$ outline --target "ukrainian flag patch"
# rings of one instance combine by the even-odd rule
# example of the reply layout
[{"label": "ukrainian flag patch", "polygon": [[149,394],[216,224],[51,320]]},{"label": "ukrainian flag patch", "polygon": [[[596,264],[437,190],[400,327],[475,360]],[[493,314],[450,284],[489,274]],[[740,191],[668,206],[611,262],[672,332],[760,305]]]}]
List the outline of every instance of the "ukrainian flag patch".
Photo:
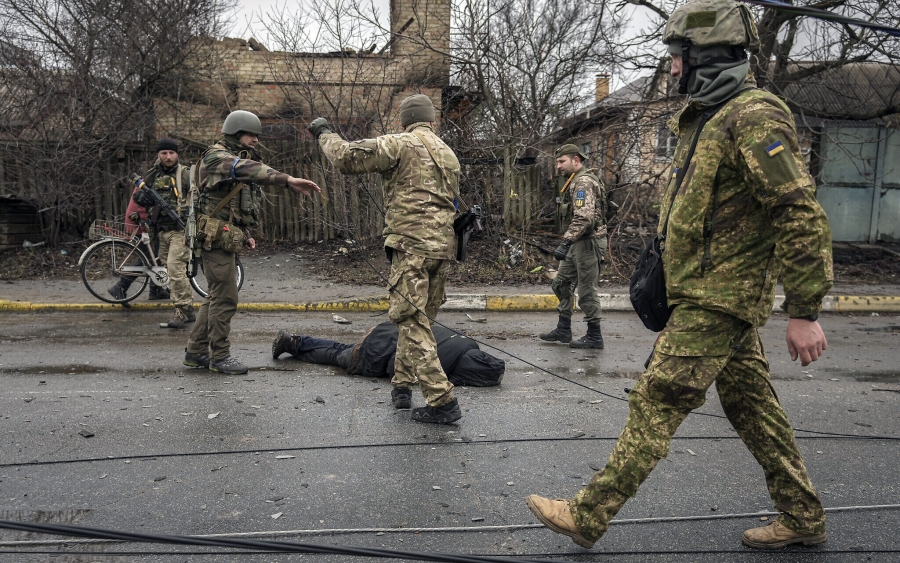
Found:
[{"label": "ukrainian flag patch", "polygon": [[773,157],[784,150],[785,148],[781,141],[777,141],[769,146],[765,149],[769,157]]}]

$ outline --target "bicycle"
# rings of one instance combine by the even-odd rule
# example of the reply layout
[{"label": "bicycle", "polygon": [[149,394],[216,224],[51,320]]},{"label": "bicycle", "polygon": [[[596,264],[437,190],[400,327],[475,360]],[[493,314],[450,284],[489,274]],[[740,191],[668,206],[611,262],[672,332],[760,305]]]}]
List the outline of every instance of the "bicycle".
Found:
[{"label": "bicycle", "polygon": [[[117,304],[127,303],[138,297],[150,283],[160,287],[166,287],[169,282],[169,276],[165,265],[161,265],[151,245],[146,222],[141,220],[142,233],[129,232],[133,227],[119,221],[95,220],[89,230],[89,238],[96,241],[83,252],[78,263],[83,283],[91,294],[102,301]],[[200,262],[196,275],[189,278],[192,289],[204,299],[208,297],[206,280]],[[121,300],[109,294],[108,289],[121,279],[131,279]],[[237,265],[237,287],[240,291],[244,281],[244,268],[238,256]]]}]

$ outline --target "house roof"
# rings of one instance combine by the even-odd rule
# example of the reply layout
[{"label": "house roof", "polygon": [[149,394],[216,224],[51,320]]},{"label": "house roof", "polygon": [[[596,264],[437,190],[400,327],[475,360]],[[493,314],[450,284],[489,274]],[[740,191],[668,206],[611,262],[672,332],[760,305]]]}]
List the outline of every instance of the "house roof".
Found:
[{"label": "house roof", "polygon": [[[830,119],[866,120],[900,113],[900,68],[886,63],[865,62],[849,64],[784,84],[774,84],[774,90],[785,99],[795,112],[808,116]],[[797,63],[788,71],[801,71],[813,63]]]}]

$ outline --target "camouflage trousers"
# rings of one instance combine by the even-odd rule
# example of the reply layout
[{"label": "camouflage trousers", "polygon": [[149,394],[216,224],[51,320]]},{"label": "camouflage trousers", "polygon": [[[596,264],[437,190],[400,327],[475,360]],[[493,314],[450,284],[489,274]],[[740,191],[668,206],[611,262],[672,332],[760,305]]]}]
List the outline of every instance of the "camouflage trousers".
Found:
[{"label": "camouflage trousers", "polygon": [[597,289],[601,261],[607,246],[607,237],[582,239],[573,243],[566,258],[560,263],[557,275],[551,284],[551,288],[559,300],[557,310],[560,316],[571,317],[574,311],[575,301],[574,291],[578,289],[578,305],[584,314],[586,322],[601,320],[601,307]]},{"label": "camouflage trousers", "polygon": [[190,284],[187,275],[187,267],[191,254],[184,241],[184,231],[173,230],[164,232],[159,234],[159,261],[166,266],[170,282],[171,298],[176,308],[184,308],[191,305],[193,301]]},{"label": "camouflage trousers", "polygon": [[197,354],[208,354],[211,359],[217,361],[224,360],[230,356],[230,342],[229,337],[232,318],[237,311],[238,300],[236,254],[214,248],[210,250],[204,250],[201,255],[203,271],[208,283],[208,298],[203,302],[196,316],[196,320],[185,351]]},{"label": "camouflage trousers", "polygon": [[605,533],[611,520],[649,475],[660,459],[667,456],[672,436],[690,411],[704,405],[707,390],[714,382],[725,414],[740,437],[763,469],[769,493],[784,525],[799,533],[819,534],[825,531],[825,514],[820,500],[809,478],[790,424],[770,383],[769,368],[757,330],[743,321],[723,313],[682,305],[675,308],[665,330],[657,341],[649,366],[629,395],[630,412],[625,426],[606,465],[571,501],[573,517],[583,535],[589,539],[597,539]]},{"label": "camouflage trousers", "polygon": [[392,380],[393,387],[412,387],[418,384],[428,405],[435,408],[453,400],[453,387],[442,368],[437,353],[437,346],[428,317],[435,318],[439,307],[445,300],[445,288],[449,267],[449,260],[431,259],[402,252],[395,249],[393,253],[391,274],[389,280],[391,285],[389,315],[398,328],[398,339],[395,360],[395,374]]}]

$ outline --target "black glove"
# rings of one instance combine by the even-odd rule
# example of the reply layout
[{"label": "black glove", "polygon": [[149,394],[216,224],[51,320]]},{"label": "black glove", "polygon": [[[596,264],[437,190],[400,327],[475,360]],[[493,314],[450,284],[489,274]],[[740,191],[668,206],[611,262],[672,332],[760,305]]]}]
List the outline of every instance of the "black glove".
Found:
[{"label": "black glove", "polygon": [[570,247],[572,243],[570,241],[564,240],[556,249],[553,254],[555,259],[562,261],[566,258]]},{"label": "black glove", "polygon": [[311,133],[317,141],[322,134],[327,133],[332,133],[332,131],[329,127],[326,119],[322,117],[318,117],[309,124],[307,128]]}]

